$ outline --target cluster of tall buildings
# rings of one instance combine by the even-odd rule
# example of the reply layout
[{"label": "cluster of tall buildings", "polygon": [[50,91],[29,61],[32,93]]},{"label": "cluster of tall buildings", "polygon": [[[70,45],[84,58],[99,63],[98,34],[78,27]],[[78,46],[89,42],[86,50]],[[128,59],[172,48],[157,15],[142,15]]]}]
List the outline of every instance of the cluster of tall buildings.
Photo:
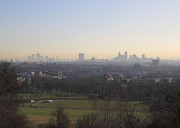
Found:
[{"label": "cluster of tall buildings", "polygon": [[128,59],[128,54],[126,50],[123,56],[119,51],[117,58],[116,56],[114,59],[114,60],[121,61],[127,61]]},{"label": "cluster of tall buildings", "polygon": [[33,54],[30,56],[28,56],[28,62],[55,62],[59,59],[56,57],[49,58],[48,56],[43,57],[45,56],[42,56],[38,53],[35,54],[37,55]]},{"label": "cluster of tall buildings", "polygon": [[[122,53],[121,55],[120,51],[117,56],[118,57],[116,57],[112,60],[110,61],[119,62],[129,62],[127,61],[134,62],[152,62],[153,59],[154,61],[153,60],[154,65],[158,65],[157,64],[160,59],[158,57],[157,59],[149,58],[146,57],[145,54],[142,54],[141,58],[140,56],[139,58],[136,54],[128,55],[128,53],[126,50],[123,55]],[[34,54],[30,55],[32,56],[28,56],[28,62],[57,62],[58,60],[58,58],[56,57],[49,58],[48,56],[42,57],[44,56],[42,56],[38,53]],[[85,60],[85,56],[84,53],[79,53],[78,56],[78,60],[76,61],[80,62],[84,62]],[[99,61],[98,62],[102,60],[100,59],[101,60],[98,60],[93,57],[92,59],[88,60],[85,61],[93,61],[91,60],[95,61]],[[103,60],[109,61],[106,59],[102,59]]]},{"label": "cluster of tall buildings", "polygon": [[[146,57],[145,54],[142,54],[141,57],[138,57],[136,54],[128,55],[128,53],[126,50],[123,55],[122,53],[121,55],[120,51],[117,56],[118,57],[116,57],[111,61],[118,62],[138,62],[136,63],[141,62],[152,62],[154,66],[155,65],[158,65],[160,59],[159,58],[158,56],[157,59],[149,58]],[[78,62],[81,62],[85,61],[84,53],[79,53],[78,56]],[[89,61],[91,60],[95,60],[99,62],[101,60],[97,60],[94,58],[90,59]],[[88,61],[87,59],[86,61]]]},{"label": "cluster of tall buildings", "polygon": [[[142,62],[151,61],[154,59],[152,58],[148,58],[144,55],[146,54],[142,54],[141,58],[136,55],[137,54],[129,55],[129,57],[127,51],[125,51],[124,54],[122,54],[119,52],[117,57],[114,58],[114,61],[129,61],[140,62],[138,61]],[[157,60],[160,60],[158,57]]]}]

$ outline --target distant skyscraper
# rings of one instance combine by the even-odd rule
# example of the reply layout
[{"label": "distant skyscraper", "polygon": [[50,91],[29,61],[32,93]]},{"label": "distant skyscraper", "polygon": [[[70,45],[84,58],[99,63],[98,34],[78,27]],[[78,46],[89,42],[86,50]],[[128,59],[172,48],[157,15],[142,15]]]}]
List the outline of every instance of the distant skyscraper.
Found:
[{"label": "distant skyscraper", "polygon": [[121,57],[121,53],[119,51],[118,56],[119,57]]},{"label": "distant skyscraper", "polygon": [[124,56],[124,57],[125,62],[128,58],[128,54],[127,51],[125,51]]},{"label": "distant skyscraper", "polygon": [[38,53],[36,53],[36,58],[40,58],[40,54]]},{"label": "distant skyscraper", "polygon": [[146,60],[145,54],[142,54],[141,60],[144,61]]},{"label": "distant skyscraper", "polygon": [[136,61],[137,59],[137,58],[136,54],[133,54],[132,58],[133,56],[133,61]]},{"label": "distant skyscraper", "polygon": [[30,56],[28,56],[28,62],[35,62],[35,55],[33,54]]},{"label": "distant skyscraper", "polygon": [[36,60],[38,63],[41,59],[41,57],[39,53],[37,53],[36,56]]},{"label": "distant skyscraper", "polygon": [[31,56],[31,62],[35,62],[35,55],[33,53]]},{"label": "distant skyscraper", "polygon": [[45,56],[45,61],[48,62],[49,60],[48,56]]},{"label": "distant skyscraper", "polygon": [[142,59],[145,59],[145,54],[142,54]]},{"label": "distant skyscraper", "polygon": [[84,53],[79,53],[79,61],[84,61]]}]

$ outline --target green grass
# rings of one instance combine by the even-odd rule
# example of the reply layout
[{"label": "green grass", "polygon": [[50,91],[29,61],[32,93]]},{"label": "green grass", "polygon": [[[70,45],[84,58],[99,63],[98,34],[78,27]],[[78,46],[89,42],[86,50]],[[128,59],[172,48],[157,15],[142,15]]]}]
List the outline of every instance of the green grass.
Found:
[{"label": "green grass", "polygon": [[30,105],[30,103],[26,104],[25,103],[23,108],[22,105],[19,108],[19,113],[20,113],[24,114],[28,116],[30,120],[37,122],[39,122],[43,121],[48,120],[51,114],[55,109],[56,106],[60,105],[64,107],[66,113],[67,113],[71,120],[75,120],[76,119],[83,114],[85,114],[89,113],[94,112],[92,104],[87,100],[60,100],[50,103],[44,103],[36,102],[32,104],[37,104],[38,108],[33,108],[29,107]]},{"label": "green grass", "polygon": [[24,114],[28,116],[49,116],[52,111],[53,113],[53,109],[38,108],[37,108],[19,108],[19,112]]},{"label": "green grass", "polygon": [[60,105],[64,107],[66,109],[76,109],[74,108],[83,109],[93,109],[93,107],[91,103],[87,100],[60,100],[50,103],[46,103],[40,104],[42,105],[38,107],[43,108],[55,108],[55,106]]},{"label": "green grass", "polygon": [[[58,100],[51,103],[42,103],[38,101],[32,104],[35,104],[39,107],[35,108],[29,107],[30,105],[30,103],[25,103],[23,108],[22,105],[19,108],[19,113],[21,113],[27,115],[31,121],[40,122],[47,121],[51,115],[52,112],[55,111],[56,106],[60,106],[59,105],[63,106],[65,111],[68,115],[71,121],[73,121],[79,117],[84,114],[86,114],[91,113],[96,111],[93,108],[92,102],[91,102],[87,100]],[[144,113],[145,105],[141,104],[140,104],[137,102],[130,102],[128,103],[135,111],[135,116],[141,119],[146,119],[146,114]],[[121,104],[122,104],[121,109],[122,109],[127,106],[125,105],[123,101]],[[113,100],[111,103],[112,105],[116,103]],[[104,102],[99,102],[102,103]]]},{"label": "green grass", "polygon": [[[32,104],[36,104],[38,107],[39,108],[55,108],[55,107],[60,105],[61,106],[62,106],[66,109],[93,109],[93,106],[91,102],[87,100],[59,100],[49,103],[42,103],[39,101],[38,101]],[[25,106],[26,107],[30,106],[30,103],[26,103],[24,104]]]},{"label": "green grass", "polygon": [[[54,110],[55,109],[45,108],[21,108],[19,109],[19,113],[21,113],[27,115],[28,118],[32,121],[36,122],[40,122],[47,121],[51,115],[51,114]],[[83,110],[69,109],[65,109],[65,111],[68,115],[72,121],[77,119],[79,117],[84,114],[87,114],[95,111],[91,110]]]}]

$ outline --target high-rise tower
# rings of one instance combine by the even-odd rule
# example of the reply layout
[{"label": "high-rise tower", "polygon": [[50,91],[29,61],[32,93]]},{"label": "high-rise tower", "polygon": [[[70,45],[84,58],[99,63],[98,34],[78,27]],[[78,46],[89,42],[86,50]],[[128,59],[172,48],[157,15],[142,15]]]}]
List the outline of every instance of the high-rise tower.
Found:
[{"label": "high-rise tower", "polygon": [[126,62],[128,58],[128,54],[127,51],[125,51],[124,55],[124,59]]},{"label": "high-rise tower", "polygon": [[79,53],[79,61],[84,61],[84,53]]}]

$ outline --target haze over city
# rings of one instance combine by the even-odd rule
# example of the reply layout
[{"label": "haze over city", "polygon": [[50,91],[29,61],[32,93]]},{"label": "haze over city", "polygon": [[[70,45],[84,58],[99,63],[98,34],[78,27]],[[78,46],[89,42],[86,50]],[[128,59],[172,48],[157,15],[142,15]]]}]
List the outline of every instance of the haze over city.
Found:
[{"label": "haze over city", "polygon": [[21,59],[38,52],[44,55],[53,56],[63,59],[76,59],[79,52],[85,53],[86,58],[90,58],[94,57],[99,58],[114,58],[119,51],[127,51],[131,54],[136,54],[139,56],[145,54],[150,57],[156,58],[158,56],[163,59],[180,59],[180,36],[179,38],[180,30],[180,19],[179,15],[180,11],[179,4],[180,6],[180,1],[176,0],[171,1],[167,0],[153,0],[149,1],[137,0],[126,0],[122,1],[116,0],[108,1],[110,0],[91,0],[87,1],[81,0],[60,0],[62,1],[56,0],[52,1],[48,0],[39,1],[35,0],[28,1],[20,0],[7,0],[3,1],[0,1],[0,46],[0,52],[1,50],[0,59]]},{"label": "haze over city", "polygon": [[180,22],[180,0],[0,0],[0,128],[180,128]]}]

